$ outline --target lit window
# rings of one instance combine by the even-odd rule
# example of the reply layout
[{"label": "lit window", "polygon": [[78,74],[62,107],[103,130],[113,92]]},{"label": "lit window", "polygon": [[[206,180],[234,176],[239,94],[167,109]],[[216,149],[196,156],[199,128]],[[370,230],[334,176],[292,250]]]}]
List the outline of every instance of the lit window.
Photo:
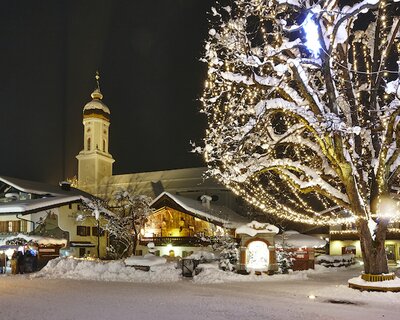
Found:
[{"label": "lit window", "polygon": [[88,226],[77,226],[77,235],[82,236],[90,236],[90,227]]}]

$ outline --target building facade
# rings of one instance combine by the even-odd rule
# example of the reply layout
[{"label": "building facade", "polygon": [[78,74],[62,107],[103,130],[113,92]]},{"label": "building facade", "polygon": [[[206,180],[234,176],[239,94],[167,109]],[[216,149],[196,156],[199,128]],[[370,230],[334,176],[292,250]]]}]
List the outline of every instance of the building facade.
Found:
[{"label": "building facade", "polygon": [[0,243],[4,244],[5,239],[21,234],[26,235],[35,235],[66,240],[68,247],[73,248],[74,255],[80,257],[105,257],[108,238],[106,234],[101,231],[101,223],[83,211],[82,203],[87,199],[91,198],[90,194],[71,187],[67,183],[56,186],[14,178],[0,176]]}]

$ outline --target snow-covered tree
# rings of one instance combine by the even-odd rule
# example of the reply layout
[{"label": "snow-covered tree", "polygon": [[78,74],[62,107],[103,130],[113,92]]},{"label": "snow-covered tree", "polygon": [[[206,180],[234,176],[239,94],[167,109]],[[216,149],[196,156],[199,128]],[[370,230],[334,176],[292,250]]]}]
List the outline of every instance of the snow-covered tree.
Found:
[{"label": "snow-covered tree", "polygon": [[140,231],[144,226],[148,215],[152,210],[149,206],[151,202],[151,198],[144,195],[138,195],[129,190],[122,189],[116,192],[110,202],[110,208],[115,214],[112,218],[111,216],[105,228],[110,234],[114,243],[114,247],[111,249],[117,257],[129,256],[135,254],[140,235]]},{"label": "snow-covered tree", "polygon": [[84,198],[83,203],[83,209],[81,213],[76,217],[77,221],[82,221],[86,220],[90,217],[96,218],[95,219],[97,230],[97,257],[100,257],[100,237],[102,232],[105,228],[109,220],[114,215],[107,208],[106,202],[99,198],[93,197],[91,198]]},{"label": "snow-covered tree", "polygon": [[302,223],[331,225],[342,224],[355,224],[360,236],[365,272],[375,274],[388,272],[384,243],[389,222],[400,219],[397,197],[394,193],[399,182],[400,146],[399,28],[400,4],[398,0],[328,1],[296,0],[221,0],[211,10],[209,35],[204,59],[208,64],[208,75],[202,100],[208,123],[202,152],[208,165],[210,173],[254,205],[265,211]]},{"label": "snow-covered tree", "polygon": [[227,236],[221,236],[223,237],[218,237],[214,239],[213,247],[219,254],[219,268],[225,271],[233,271],[236,269],[236,265],[239,259],[238,244],[234,238]]}]

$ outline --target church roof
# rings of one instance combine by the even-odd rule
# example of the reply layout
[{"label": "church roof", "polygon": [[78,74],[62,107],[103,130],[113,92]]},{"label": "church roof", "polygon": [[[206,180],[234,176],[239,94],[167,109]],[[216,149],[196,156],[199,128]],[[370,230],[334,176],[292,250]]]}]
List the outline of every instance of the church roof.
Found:
[{"label": "church roof", "polygon": [[[101,99],[97,98],[93,98],[92,101],[89,102],[84,106],[83,111],[85,113],[89,111],[98,110],[100,110],[108,114],[110,114],[110,111],[108,107],[103,103]],[[92,93],[92,97],[98,97],[93,94],[99,89],[94,89],[96,90]],[[103,97],[101,94],[101,98]]]},{"label": "church roof", "polygon": [[83,111],[84,115],[85,115],[93,111],[99,110],[109,115],[110,115],[110,111],[108,107],[102,102],[103,96],[100,89],[100,81],[99,83],[100,77],[99,73],[97,70],[95,78],[96,80],[97,86],[93,92],[91,93],[92,101],[88,102],[84,107]]},{"label": "church roof", "polygon": [[226,187],[222,186],[218,181],[213,178],[204,178],[204,174],[207,168],[201,167],[196,168],[188,168],[149,172],[138,173],[118,175],[104,178],[101,182],[102,187],[104,188],[103,192],[107,193],[106,189],[109,187],[113,189],[118,188],[131,188],[134,193],[141,194],[145,194],[153,197],[158,196],[161,192],[166,191],[173,193],[196,191],[200,192],[203,190],[220,190],[227,191]]}]

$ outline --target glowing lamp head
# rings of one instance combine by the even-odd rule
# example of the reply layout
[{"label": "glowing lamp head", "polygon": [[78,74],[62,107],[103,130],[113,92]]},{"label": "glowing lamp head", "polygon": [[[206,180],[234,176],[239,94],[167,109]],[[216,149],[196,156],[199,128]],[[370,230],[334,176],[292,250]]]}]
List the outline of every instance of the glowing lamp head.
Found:
[{"label": "glowing lamp head", "polygon": [[378,217],[381,219],[387,219],[388,221],[398,219],[400,215],[400,202],[393,199],[389,197],[382,197],[379,199],[378,206]]},{"label": "glowing lamp head", "polygon": [[306,40],[305,44],[310,51],[311,51],[314,56],[318,56],[321,49],[320,39],[319,38],[318,27],[314,19],[313,18],[313,14],[309,13],[305,19],[302,25],[304,31],[306,36]]}]

